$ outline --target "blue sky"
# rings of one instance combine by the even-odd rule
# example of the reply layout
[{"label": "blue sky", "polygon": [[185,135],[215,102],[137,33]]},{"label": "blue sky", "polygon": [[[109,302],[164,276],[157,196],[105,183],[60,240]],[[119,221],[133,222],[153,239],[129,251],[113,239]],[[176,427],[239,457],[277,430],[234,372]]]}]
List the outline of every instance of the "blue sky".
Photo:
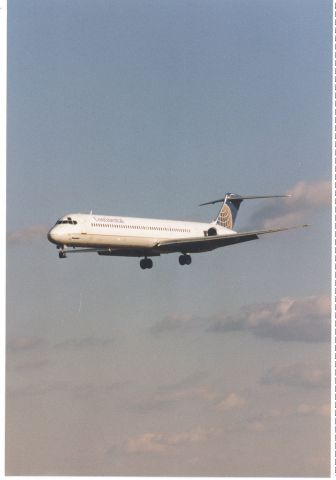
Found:
[{"label": "blue sky", "polygon": [[[331,116],[331,1],[108,1],[12,0],[8,6],[7,227],[7,472],[12,474],[109,475],[327,475],[329,459],[329,343]],[[217,206],[197,207],[201,202],[220,197],[228,191],[246,195],[293,193],[292,200],[243,202],[236,225],[237,230],[308,223],[313,227],[278,234],[258,241],[194,256],[191,267],[179,267],[176,254],[156,258],[152,271],[141,271],[136,258],[101,258],[94,254],[74,256],[61,262],[45,233],[58,217],[70,211],[209,221],[217,212]]]}]

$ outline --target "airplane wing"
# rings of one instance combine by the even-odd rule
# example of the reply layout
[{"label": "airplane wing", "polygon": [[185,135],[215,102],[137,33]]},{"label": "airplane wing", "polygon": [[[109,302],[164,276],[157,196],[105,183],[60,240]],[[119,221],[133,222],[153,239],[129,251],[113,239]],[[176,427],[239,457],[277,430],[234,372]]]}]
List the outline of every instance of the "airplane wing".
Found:
[{"label": "airplane wing", "polygon": [[175,252],[173,251],[192,253],[196,252],[209,251],[217,248],[234,244],[258,239],[260,235],[289,230],[295,228],[306,227],[309,225],[301,225],[301,226],[255,231],[236,233],[225,235],[221,235],[205,237],[184,238],[159,242],[156,246],[160,252]]}]

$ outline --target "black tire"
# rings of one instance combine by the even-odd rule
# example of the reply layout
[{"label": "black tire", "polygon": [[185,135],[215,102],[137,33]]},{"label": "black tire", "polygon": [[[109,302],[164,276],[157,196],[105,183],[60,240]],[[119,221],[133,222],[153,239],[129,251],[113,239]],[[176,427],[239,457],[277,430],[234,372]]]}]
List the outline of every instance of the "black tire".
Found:
[{"label": "black tire", "polygon": [[140,266],[142,270],[143,268],[143,270],[147,268],[147,264],[146,259],[141,259],[140,262]]},{"label": "black tire", "polygon": [[147,259],[146,260],[146,266],[149,270],[150,269],[153,267],[153,261],[149,258]]},{"label": "black tire", "polygon": [[184,255],[180,255],[179,257],[179,261],[180,265],[185,265],[186,263],[186,256]]},{"label": "black tire", "polygon": [[186,255],[185,262],[186,260],[186,265],[190,265],[192,261],[192,259],[190,255]]}]

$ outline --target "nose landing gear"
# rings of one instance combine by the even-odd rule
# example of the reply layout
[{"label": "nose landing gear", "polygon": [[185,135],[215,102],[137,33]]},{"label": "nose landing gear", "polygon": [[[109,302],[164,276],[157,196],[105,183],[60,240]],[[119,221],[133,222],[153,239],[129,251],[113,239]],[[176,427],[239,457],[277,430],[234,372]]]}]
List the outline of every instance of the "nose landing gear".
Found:
[{"label": "nose landing gear", "polygon": [[153,265],[153,263],[151,259],[146,257],[145,258],[140,260],[140,265],[141,269],[151,269]]},{"label": "nose landing gear", "polygon": [[64,249],[64,245],[60,246],[59,244],[56,248],[60,251],[59,252],[58,254],[59,258],[67,258],[66,254],[63,249]]},{"label": "nose landing gear", "polygon": [[180,255],[179,260],[180,265],[190,265],[192,260],[190,255],[188,254],[182,254],[184,255]]}]

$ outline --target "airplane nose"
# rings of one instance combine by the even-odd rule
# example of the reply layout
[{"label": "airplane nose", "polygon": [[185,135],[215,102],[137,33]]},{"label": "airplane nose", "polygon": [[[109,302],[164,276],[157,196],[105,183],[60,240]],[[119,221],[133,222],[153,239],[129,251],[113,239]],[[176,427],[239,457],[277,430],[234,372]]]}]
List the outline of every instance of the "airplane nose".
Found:
[{"label": "airplane nose", "polygon": [[48,232],[47,236],[48,240],[52,243],[56,243],[57,245],[58,236],[55,232],[55,229],[53,228]]},{"label": "airplane nose", "polygon": [[69,232],[65,232],[62,228],[59,228],[59,225],[56,225],[48,232],[47,237],[50,242],[55,244],[58,245],[66,245],[69,240],[71,236]]}]

